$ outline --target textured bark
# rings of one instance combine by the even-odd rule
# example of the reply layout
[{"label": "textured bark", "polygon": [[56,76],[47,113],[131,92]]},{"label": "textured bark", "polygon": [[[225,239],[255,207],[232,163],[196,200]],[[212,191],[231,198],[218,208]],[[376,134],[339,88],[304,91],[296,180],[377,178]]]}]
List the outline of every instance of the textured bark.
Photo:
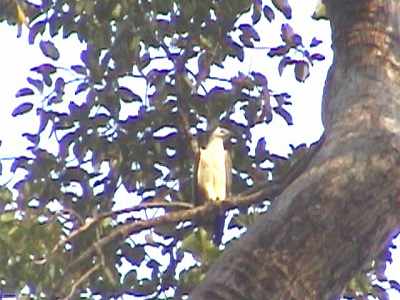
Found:
[{"label": "textured bark", "polygon": [[326,0],[333,31],[334,63],[329,73],[325,88],[323,117],[325,126],[324,142],[304,173],[293,182],[273,204],[271,211],[259,219],[240,240],[227,249],[220,259],[209,271],[204,282],[195,289],[190,299],[338,299],[346,284],[363,266],[380,252],[388,240],[399,230],[400,218],[400,55],[400,40],[399,27],[400,3],[396,0]]}]

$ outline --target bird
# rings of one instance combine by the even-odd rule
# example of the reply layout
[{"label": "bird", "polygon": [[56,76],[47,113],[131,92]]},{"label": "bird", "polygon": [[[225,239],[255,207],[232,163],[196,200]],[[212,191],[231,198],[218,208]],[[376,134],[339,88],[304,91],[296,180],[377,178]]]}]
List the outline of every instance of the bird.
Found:
[{"label": "bird", "polygon": [[[211,133],[205,147],[201,147],[197,156],[194,169],[195,187],[195,205],[201,205],[208,201],[224,201],[231,195],[232,167],[231,157],[229,151],[226,149],[224,144],[231,135],[231,132],[227,129],[218,125]],[[225,214],[217,214],[214,219],[210,221],[213,233],[212,239],[215,245],[219,245],[221,243],[225,220]]]}]

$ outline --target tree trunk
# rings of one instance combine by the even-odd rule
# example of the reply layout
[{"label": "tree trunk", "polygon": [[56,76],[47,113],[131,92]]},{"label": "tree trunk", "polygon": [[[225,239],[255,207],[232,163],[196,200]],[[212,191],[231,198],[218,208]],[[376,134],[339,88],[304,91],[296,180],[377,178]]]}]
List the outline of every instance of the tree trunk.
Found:
[{"label": "tree trunk", "polygon": [[292,183],[281,196],[274,200],[271,211],[260,217],[244,236],[227,249],[218,262],[211,268],[202,284],[194,290],[191,299],[319,299],[338,299],[350,279],[380,252],[396,231],[400,222],[400,134],[400,42],[399,25],[400,4],[398,0],[325,0],[332,28],[335,58],[325,86],[323,116],[325,127],[324,142],[303,174]]}]

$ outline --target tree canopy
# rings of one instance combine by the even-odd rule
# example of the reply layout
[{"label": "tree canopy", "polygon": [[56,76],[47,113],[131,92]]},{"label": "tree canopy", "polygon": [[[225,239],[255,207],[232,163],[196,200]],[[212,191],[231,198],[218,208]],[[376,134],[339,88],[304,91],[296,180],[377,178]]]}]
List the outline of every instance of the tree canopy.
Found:
[{"label": "tree canopy", "polygon": [[[296,81],[303,82],[308,78],[313,66],[325,58],[317,49],[321,41],[317,36],[308,42],[285,20],[280,26],[280,42],[273,45],[259,35],[259,28],[279,21],[278,14],[288,20],[293,13],[287,0],[207,0],[203,1],[171,0],[79,0],[43,0],[39,5],[31,1],[7,0],[0,3],[0,19],[29,31],[28,43],[38,44],[47,61],[33,65],[26,85],[15,93],[19,101],[11,116],[20,118],[32,111],[36,112],[38,123],[23,135],[30,143],[29,154],[15,158],[10,172],[23,171],[24,176],[10,189],[1,187],[0,243],[1,247],[0,288],[3,294],[15,294],[27,287],[30,295],[46,299],[100,296],[105,299],[127,294],[150,299],[182,298],[203,280],[207,271],[225,248],[213,245],[207,232],[198,228],[208,215],[235,209],[227,227],[241,229],[248,226],[301,172],[320,145],[292,147],[293,152],[288,159],[268,152],[265,137],[255,141],[251,131],[259,125],[273,122],[280,117],[290,126],[294,123],[287,107],[293,102],[288,91],[278,90],[269,84],[269,77],[291,70]],[[192,178],[194,159],[210,129],[220,123],[234,132],[228,146],[233,156],[233,197],[224,202],[194,206]],[[223,71],[232,61],[244,62],[249,49],[259,49],[264,58],[277,61],[277,70],[239,72],[232,77]],[[81,64],[63,66],[57,44],[52,40],[56,36],[68,37],[75,36],[86,46],[80,56]],[[373,272],[369,267],[349,285],[348,292],[383,296],[382,287],[371,285],[370,272],[383,279],[384,260],[380,259]],[[48,146],[49,136],[57,145],[55,152]],[[116,202],[123,203],[123,209],[115,209]],[[386,258],[389,252],[386,248],[381,257]],[[399,288],[397,283],[392,281],[391,286]]]}]

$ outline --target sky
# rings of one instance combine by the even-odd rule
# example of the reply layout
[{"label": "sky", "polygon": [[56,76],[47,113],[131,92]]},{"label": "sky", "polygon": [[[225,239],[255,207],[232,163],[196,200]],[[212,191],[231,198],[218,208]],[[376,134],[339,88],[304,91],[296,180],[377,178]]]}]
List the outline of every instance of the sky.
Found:
[{"label": "sky", "polygon": [[[322,89],[324,84],[326,73],[332,60],[332,52],[330,48],[330,31],[328,22],[322,21],[317,23],[306,17],[312,14],[316,0],[309,0],[306,5],[303,1],[296,2],[291,0],[294,18],[289,22],[303,37],[306,44],[315,36],[325,42],[317,49],[327,57],[323,63],[317,63],[311,70],[311,75],[305,83],[298,83],[293,78],[293,70],[289,68],[285,70],[282,77],[276,76],[268,77],[269,85],[278,90],[284,91],[289,90],[293,101],[293,106],[288,109],[292,114],[294,122],[294,126],[287,126],[284,120],[278,117],[272,122],[254,132],[255,140],[262,136],[266,136],[268,151],[286,156],[290,151],[290,144],[297,145],[303,143],[310,144],[318,140],[324,130],[321,121],[321,107]],[[26,147],[30,145],[21,135],[25,132],[35,132],[38,126],[37,119],[34,112],[15,118],[11,118],[11,113],[18,104],[24,102],[25,98],[15,98],[15,94],[20,88],[28,86],[26,77],[33,74],[28,70],[34,66],[47,61],[37,45],[28,45],[26,28],[21,38],[17,39],[17,29],[9,26],[3,22],[0,26],[0,34],[2,41],[2,46],[0,50],[0,76],[1,88],[0,92],[1,102],[0,119],[4,123],[0,128],[0,139],[2,143],[0,150],[0,158],[3,164],[3,174],[0,178],[0,185],[7,182],[13,177],[7,170],[11,163],[13,158],[25,153]],[[248,74],[249,69],[269,74],[276,74],[276,68],[278,61],[271,62],[265,56],[265,51],[253,50],[244,63],[236,66],[234,61],[221,71],[225,76],[230,73],[237,74],[238,70]],[[62,40],[56,37],[55,42],[61,53],[61,58],[57,64],[67,66],[80,63],[80,52],[84,47],[75,39]],[[275,24],[260,30],[260,36],[272,44],[279,39],[280,21]],[[400,250],[394,254],[395,263],[388,266],[387,275],[391,278],[400,281]],[[400,298],[400,293],[393,291],[389,291],[391,300]],[[397,244],[400,248],[400,239],[397,239]]]}]

